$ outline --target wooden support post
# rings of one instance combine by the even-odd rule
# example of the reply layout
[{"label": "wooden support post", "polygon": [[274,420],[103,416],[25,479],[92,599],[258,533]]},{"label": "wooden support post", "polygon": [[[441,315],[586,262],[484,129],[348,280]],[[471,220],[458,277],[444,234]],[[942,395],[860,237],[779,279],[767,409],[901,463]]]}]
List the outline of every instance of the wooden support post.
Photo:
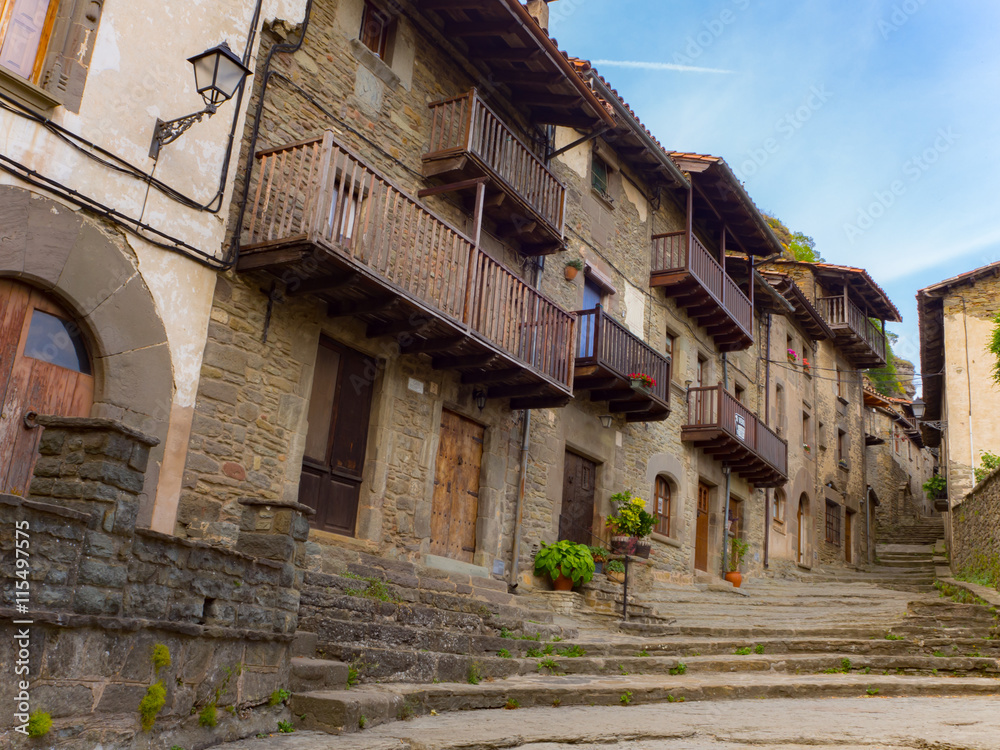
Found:
[{"label": "wooden support post", "polygon": [[685,263],[685,268],[690,269],[692,241],[693,237],[693,211],[694,181],[693,176],[691,176],[691,186],[687,197],[686,236]]}]

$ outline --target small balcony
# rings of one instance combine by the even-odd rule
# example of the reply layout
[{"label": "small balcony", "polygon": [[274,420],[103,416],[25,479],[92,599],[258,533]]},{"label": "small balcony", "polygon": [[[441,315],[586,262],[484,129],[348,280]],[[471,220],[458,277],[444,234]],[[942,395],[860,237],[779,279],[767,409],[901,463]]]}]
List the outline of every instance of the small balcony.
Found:
[{"label": "small balcony", "polygon": [[665,288],[676,301],[712,335],[720,351],[725,352],[744,350],[753,344],[753,304],[694,234],[682,231],[653,236],[650,286]]},{"label": "small balcony", "polygon": [[365,323],[368,337],[394,336],[401,352],[430,355],[434,368],[459,371],[463,383],[481,386],[489,398],[510,398],[512,409],[563,406],[572,396],[575,332],[575,318],[486,254],[471,239],[405,193],[338,142],[329,130],[323,137],[256,153],[260,165],[250,196],[238,271],[264,270],[283,282],[288,298],[311,294],[326,300],[331,317],[352,317]]},{"label": "small balcony", "polygon": [[882,331],[859,307],[844,296],[820,298],[820,311],[827,323],[836,335],[836,344],[853,363],[862,369],[884,367],[887,361],[885,336]]},{"label": "small balcony", "polygon": [[543,255],[563,250],[565,187],[545,165],[479,96],[474,88],[467,95],[431,103],[431,134],[428,152],[422,156],[424,176],[456,182],[483,177],[489,177],[489,193],[484,208],[486,215],[496,221],[500,233],[518,239],[523,253],[530,255]]},{"label": "small balcony", "polygon": [[[670,411],[669,401],[671,369],[670,359],[649,346],[604,312],[600,305],[591,310],[577,312],[578,334],[574,384],[574,391],[589,391],[591,401],[607,401],[609,413],[625,414],[628,422],[659,421],[668,418]],[[656,383],[648,389],[633,383],[629,376],[634,373],[642,373],[652,378]]]},{"label": "small balcony", "polygon": [[682,427],[681,437],[684,442],[691,442],[757,487],[780,487],[788,481],[787,443],[720,385],[716,386],[690,388],[688,396],[688,423]]}]

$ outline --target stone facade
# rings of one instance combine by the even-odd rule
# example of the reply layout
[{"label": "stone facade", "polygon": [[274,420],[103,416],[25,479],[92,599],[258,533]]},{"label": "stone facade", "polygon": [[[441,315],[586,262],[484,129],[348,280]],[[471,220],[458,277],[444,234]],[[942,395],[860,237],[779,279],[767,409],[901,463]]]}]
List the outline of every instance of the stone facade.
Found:
[{"label": "stone facade", "polygon": [[952,538],[949,548],[951,568],[955,575],[967,580],[975,580],[980,583],[987,583],[1000,590],[1000,471],[994,471],[951,509],[951,520]]},{"label": "stone facade", "polygon": [[[46,710],[56,720],[73,717],[73,726],[59,730],[65,747],[128,747],[139,727],[138,705],[150,685],[159,680],[166,686],[166,705],[158,717],[158,731],[189,733],[197,722],[191,715],[209,705],[219,687],[218,709],[233,706],[234,720],[226,731],[253,733],[234,716],[266,702],[273,690],[287,686],[290,641],[296,627],[308,529],[304,508],[247,501],[241,521],[236,552],[195,540],[184,540],[135,526],[149,451],[158,441],[110,420],[38,417],[44,429],[36,471],[29,496],[0,495],[5,519],[0,545],[3,558],[2,605],[6,617],[0,663],[9,675],[27,647],[32,709]],[[172,665],[156,670],[151,660],[154,643],[168,646]],[[13,679],[0,685],[0,698],[12,706],[19,687]],[[14,641],[17,629],[26,632],[27,645]],[[29,551],[27,556],[16,555],[15,548]]]}]

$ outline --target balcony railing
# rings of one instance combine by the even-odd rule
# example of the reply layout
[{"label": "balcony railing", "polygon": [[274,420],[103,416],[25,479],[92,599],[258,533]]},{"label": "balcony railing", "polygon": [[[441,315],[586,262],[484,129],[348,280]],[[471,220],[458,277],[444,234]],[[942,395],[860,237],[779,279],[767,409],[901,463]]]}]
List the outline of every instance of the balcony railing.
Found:
[{"label": "balcony railing", "polygon": [[[655,286],[689,286],[692,279],[715,304],[708,312],[699,316],[707,327],[719,327],[721,338],[725,338],[733,326],[743,335],[735,337],[740,340],[732,347],[722,346],[726,350],[749,347],[753,339],[753,305],[736,283],[725,271],[720,263],[712,256],[695,235],[682,231],[653,236],[651,271],[651,284]],[[698,307],[702,306],[701,301],[695,301]]]},{"label": "balcony railing", "polygon": [[[605,313],[600,305],[593,309],[577,312],[578,328],[575,389],[588,389],[596,385],[591,398],[610,401],[610,411],[627,413],[629,421],[646,421],[666,418],[669,413],[670,360],[637,337],[626,328]],[[656,384],[647,390],[634,390],[629,377],[634,373],[642,373],[653,379]],[[617,382],[609,387],[607,381],[609,377]]]},{"label": "balcony railing", "polygon": [[845,330],[849,330],[854,338],[865,346],[875,358],[861,357],[875,366],[884,365],[886,361],[886,341],[881,329],[871,321],[859,307],[842,295],[820,298],[822,314],[829,325],[838,334]]},{"label": "balcony railing", "polygon": [[752,412],[720,386],[690,388],[688,396],[688,423],[682,427],[682,439],[702,445],[725,465],[761,487],[779,486],[787,480],[787,443],[768,427]]},{"label": "balcony railing", "polygon": [[[459,156],[469,156],[506,192],[522,202],[527,209],[546,224],[554,237],[561,238],[564,224],[565,187],[545,165],[479,96],[476,89],[472,89],[467,95],[431,103],[431,133],[428,151],[423,157],[424,162],[433,162]],[[522,216],[521,224],[528,223]]]},{"label": "balcony railing", "polygon": [[569,394],[571,390],[576,319],[478,248],[474,241],[401,190],[348,150],[328,131],[324,137],[259,152],[260,170],[248,210],[249,217],[241,248],[241,269],[278,269],[291,294],[300,288],[320,290],[324,283],[338,291],[330,298],[335,305],[344,297],[344,286],[357,282],[352,292],[362,289],[371,299],[352,302],[356,311],[376,311],[378,302],[395,296],[414,304],[410,306],[441,320],[453,336],[456,329],[504,354]]}]

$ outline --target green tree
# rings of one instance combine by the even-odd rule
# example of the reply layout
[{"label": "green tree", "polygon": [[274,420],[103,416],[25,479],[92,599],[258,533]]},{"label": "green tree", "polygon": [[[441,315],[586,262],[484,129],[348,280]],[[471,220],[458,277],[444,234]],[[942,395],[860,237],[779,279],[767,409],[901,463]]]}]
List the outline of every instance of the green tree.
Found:
[{"label": "green tree", "polygon": [[[881,368],[869,370],[867,374],[875,390],[888,397],[901,398],[905,397],[905,390],[897,372],[896,363],[899,359],[893,354],[892,346],[898,342],[898,334],[886,331],[886,354],[887,364]],[[881,326],[881,321],[871,320],[874,325]]]},{"label": "green tree", "polygon": [[994,325],[989,343],[986,350],[993,356],[992,376],[993,380],[1000,385],[1000,314],[997,314],[992,321]]},{"label": "green tree", "polygon": [[802,232],[792,232],[780,219],[765,213],[764,216],[768,224],[789,255],[795,260],[807,262],[824,262],[824,258],[815,250],[815,240]]}]

